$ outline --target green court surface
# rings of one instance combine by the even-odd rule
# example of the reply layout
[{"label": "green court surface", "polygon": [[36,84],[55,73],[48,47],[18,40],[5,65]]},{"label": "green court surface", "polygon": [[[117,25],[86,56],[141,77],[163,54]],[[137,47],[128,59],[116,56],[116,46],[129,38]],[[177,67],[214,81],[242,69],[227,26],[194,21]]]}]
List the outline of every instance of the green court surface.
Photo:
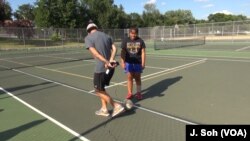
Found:
[{"label": "green court surface", "polygon": [[[161,50],[156,51],[148,45],[147,52],[146,67],[142,75],[142,89],[143,99],[139,101],[133,99],[135,108],[115,118],[95,116],[95,111],[100,108],[100,99],[94,94],[93,81],[93,72],[95,64],[94,60],[81,58],[86,52],[70,51],[70,53],[46,53],[35,55],[31,54],[21,55],[9,54],[11,55],[2,55],[0,59],[0,117],[1,121],[0,132],[0,140],[23,141],[33,140],[38,141],[52,140],[59,141],[77,141],[81,140],[104,141],[136,141],[140,140],[147,141],[185,141],[185,129],[187,124],[250,124],[250,118],[249,88],[250,80],[250,55],[249,44],[245,43],[242,45],[220,45],[219,43],[217,48],[208,44],[202,46],[198,46]],[[117,67],[115,74],[109,87],[106,88],[110,95],[118,102],[122,102],[126,96],[127,91],[126,82],[126,76],[123,70],[119,67]],[[111,107],[108,108],[112,111]]]}]

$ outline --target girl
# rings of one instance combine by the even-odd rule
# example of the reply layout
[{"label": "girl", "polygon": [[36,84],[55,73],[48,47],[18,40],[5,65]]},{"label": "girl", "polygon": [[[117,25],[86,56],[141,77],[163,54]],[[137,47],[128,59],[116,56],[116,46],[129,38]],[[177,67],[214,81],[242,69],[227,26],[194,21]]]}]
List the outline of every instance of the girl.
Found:
[{"label": "girl", "polygon": [[127,77],[127,85],[128,93],[126,97],[127,99],[131,99],[133,96],[132,92],[133,90],[133,79],[135,79],[136,85],[136,89],[137,91],[135,95],[136,99],[140,100],[142,99],[141,88],[141,75],[142,71],[145,67],[145,59],[146,55],[145,50],[146,47],[144,41],[139,37],[138,36],[138,28],[134,27],[131,27],[129,30],[129,37],[126,37],[123,41],[121,45],[122,50],[121,51],[121,67],[125,70]]}]

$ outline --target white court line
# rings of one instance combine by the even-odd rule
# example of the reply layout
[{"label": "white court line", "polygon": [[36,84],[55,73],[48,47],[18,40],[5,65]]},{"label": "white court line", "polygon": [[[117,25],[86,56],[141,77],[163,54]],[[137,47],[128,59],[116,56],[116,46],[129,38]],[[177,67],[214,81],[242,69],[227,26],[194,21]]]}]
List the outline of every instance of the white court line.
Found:
[{"label": "white court line", "polygon": [[194,64],[188,66],[176,68],[174,69],[169,69],[169,71],[156,75],[151,77],[147,77],[147,78],[140,80],[143,81],[150,80],[151,79],[162,76],[163,75],[169,74],[170,73],[177,72],[177,71],[191,67],[205,62],[205,59],[204,61],[198,62]]},{"label": "white court line", "polygon": [[189,121],[179,118],[166,114],[165,114],[158,112],[157,112],[153,110],[148,109],[143,107],[139,107],[135,105],[136,106],[133,106],[137,108],[151,113],[162,116],[163,117],[164,117],[175,120],[176,121],[178,121],[184,123],[193,125],[197,125],[198,124],[190,121]]},{"label": "white court line", "polygon": [[[16,59],[29,58],[38,57],[36,56],[32,56],[34,55],[30,56],[26,56],[18,57],[13,57],[9,58],[11,57],[7,58],[2,58],[5,59]],[[0,60],[2,60],[1,58]]]},{"label": "white court line", "polygon": [[[75,60],[79,60],[81,59],[72,58],[68,58],[55,56],[45,55],[38,55],[44,57],[48,57],[53,58],[60,59],[73,60],[71,61]],[[84,60],[82,61],[91,62],[96,62],[93,60]]]},{"label": "white court line", "polygon": [[[94,96],[98,96],[94,93],[91,93],[82,89],[81,89],[71,86],[58,82],[51,80],[45,78],[30,74],[31,73],[27,73],[16,69],[10,69],[16,72],[18,72],[29,76],[43,80],[57,84],[61,86],[62,86],[75,90],[80,91]],[[134,106],[138,109],[145,111],[161,116],[171,119],[182,122],[183,123],[196,125],[194,124],[197,124],[186,120],[184,120],[180,118],[175,117],[167,114],[162,113],[148,109],[141,106]],[[121,102],[121,101],[114,99],[114,101],[122,103]],[[6,68],[8,68],[7,66]],[[79,137],[78,135],[77,137]]]},{"label": "white court line", "polygon": [[[68,59],[72,59],[73,61],[73,58],[68,58],[60,57],[48,56],[50,55],[46,56],[48,55],[42,55],[42,56],[54,58]],[[146,66],[147,68],[160,69],[166,69],[168,68],[156,67],[150,66]],[[85,60],[83,61],[95,62],[95,60]],[[69,67],[64,67],[67,68]],[[59,69],[61,69],[60,67]]]},{"label": "white court line", "polygon": [[[193,62],[179,66],[169,69],[167,69],[154,73],[147,75],[141,77],[141,79],[146,78],[151,76],[155,76],[155,75],[170,71],[176,70],[177,69],[179,70],[181,68],[185,69],[185,67],[187,67],[191,66],[195,64],[198,64],[207,60],[207,58],[206,58],[204,59],[203,59]],[[109,88],[119,85],[121,85],[128,82],[126,81],[122,81],[124,82],[116,83],[116,84],[105,87],[105,88]],[[95,91],[96,90],[93,90],[89,91],[89,93],[91,93]]]},{"label": "white court line", "polygon": [[69,60],[78,60],[76,59],[63,57],[54,56],[46,55],[38,55],[44,57],[48,58],[46,57],[58,59]]},{"label": "white court line", "polygon": [[0,86],[0,90],[4,92],[12,97],[18,101],[34,111],[44,117],[57,125],[70,133],[76,137],[82,140],[83,141],[89,141],[89,139],[88,139],[76,132],[71,129],[58,121],[46,114],[36,108],[24,101],[13,94],[7,91],[1,87]]},{"label": "white court line", "polygon": [[94,63],[89,63],[87,64],[75,65],[66,67],[54,68],[57,70],[70,69],[78,67],[86,66],[90,65],[94,65]]},{"label": "white court line", "polygon": [[[249,62],[250,60],[239,60],[242,58],[236,59],[238,58],[234,59],[229,59],[231,58],[227,59],[220,59],[216,58],[216,56],[212,57],[207,58],[207,60],[211,60],[214,61],[212,60],[217,61],[227,61],[231,62],[229,61],[236,62]],[[202,59],[204,58],[194,57],[186,57],[172,56],[167,56],[161,55],[163,56],[159,55],[161,56],[152,56],[157,54],[151,54],[151,57],[160,58],[166,58],[164,59],[173,58],[187,59],[191,59],[189,60],[194,59]],[[250,59],[248,58],[244,58],[244,57],[241,59]],[[218,56],[219,58],[221,57],[219,56]],[[149,54],[148,56],[150,56]]]},{"label": "white court line", "polygon": [[[55,69],[46,68],[46,67],[35,66],[28,64],[23,63],[9,60],[2,60],[4,61],[14,63],[21,65],[23,65],[29,67],[33,67],[39,69],[50,71],[59,73],[68,75],[81,78],[85,78],[91,80],[93,80],[93,77],[90,77],[86,76],[73,73],[69,73],[69,72],[62,71]],[[110,83],[114,84],[118,84],[115,82],[110,82]],[[121,83],[120,85],[122,85]]]},{"label": "white court line", "polygon": [[[3,58],[6,59],[17,59],[28,58],[41,56],[43,55],[31,55],[29,56],[23,56],[15,57]],[[57,53],[51,54],[49,55],[55,55],[68,54],[79,54],[79,52],[75,52],[77,53],[59,53],[55,54]]]},{"label": "white court line", "polygon": [[[58,70],[63,69],[67,69],[70,68],[68,69],[72,68],[84,66],[91,65],[95,64],[94,65],[96,64],[94,63],[90,63],[88,64],[77,65],[66,67],[56,68],[54,68]],[[167,69],[169,68],[156,67],[150,66],[146,66],[146,68],[159,69],[163,69],[161,70]],[[89,60],[83,60],[85,61],[94,62],[96,61]]]},{"label": "white court line", "polygon": [[[27,63],[40,63],[41,64],[41,63],[45,63],[49,61],[53,61],[57,59],[48,59],[46,58],[47,59],[37,60],[37,59],[35,59],[33,60],[31,59],[29,60]],[[32,60],[31,62],[30,60]],[[43,65],[43,64],[42,65]]]},{"label": "white court line", "polygon": [[248,47],[244,47],[236,50],[234,51],[240,51],[245,50],[249,48],[250,48],[250,46],[246,46]]},{"label": "white court line", "polygon": [[[58,53],[47,55],[38,55],[26,56],[16,57],[2,58],[4,59],[8,59],[6,60],[10,59],[10,60],[14,59],[18,59],[31,58],[38,57],[39,56],[43,57],[47,57],[59,59],[75,60],[76,60],[78,59],[72,58],[67,58],[63,57],[51,56],[49,55],[56,55],[71,54],[78,54],[81,52],[73,52],[75,53],[72,52],[70,53]],[[89,60],[85,59],[87,60],[81,60],[83,61],[90,62],[94,62],[94,60]],[[1,58],[0,60],[2,60]]]},{"label": "white court line", "polygon": [[188,57],[182,56],[168,55],[168,56],[155,53],[148,53],[147,56],[152,58],[156,58],[171,59],[177,59],[175,60],[184,59],[188,59],[193,60],[198,59],[202,59],[204,58],[196,57],[190,57],[192,56]]},{"label": "white court line", "polygon": [[147,68],[160,69],[165,70],[169,68],[156,67],[150,66],[146,66],[146,68]]},{"label": "white court line", "polygon": [[246,62],[250,62],[250,60],[246,60],[232,59],[218,59],[214,58],[210,58],[207,60],[214,61],[221,61],[234,62],[242,62],[242,63]]}]

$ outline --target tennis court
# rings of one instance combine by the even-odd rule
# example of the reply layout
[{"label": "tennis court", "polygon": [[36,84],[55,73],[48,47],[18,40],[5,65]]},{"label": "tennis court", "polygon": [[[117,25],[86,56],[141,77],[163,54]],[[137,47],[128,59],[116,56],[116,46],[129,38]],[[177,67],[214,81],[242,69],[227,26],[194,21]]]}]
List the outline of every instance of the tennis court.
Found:
[{"label": "tennis court", "polygon": [[[185,126],[188,124],[246,124],[250,123],[250,105],[249,101],[250,97],[249,93],[250,75],[250,42],[238,43],[217,43],[213,42],[198,46],[193,46],[163,50],[154,50],[149,44],[147,50],[146,68],[143,73],[142,78],[142,87],[143,100],[138,101],[134,99],[135,108],[113,119],[97,116],[95,115],[95,111],[100,107],[100,99],[94,94],[92,80],[93,71],[95,64],[88,52],[80,48],[76,50],[72,49],[51,51],[45,50],[33,53],[37,51],[21,52],[20,50],[9,53],[8,51],[1,53],[0,66],[0,116],[1,120],[0,133],[0,139],[13,141],[28,140],[45,141],[43,140],[64,141],[77,141],[84,140],[101,141],[105,140],[112,141],[125,141],[129,140],[134,141],[142,140],[147,141],[185,141]],[[118,101],[123,101],[126,95],[126,77],[122,69],[118,67],[110,85],[107,90],[113,98]]]}]

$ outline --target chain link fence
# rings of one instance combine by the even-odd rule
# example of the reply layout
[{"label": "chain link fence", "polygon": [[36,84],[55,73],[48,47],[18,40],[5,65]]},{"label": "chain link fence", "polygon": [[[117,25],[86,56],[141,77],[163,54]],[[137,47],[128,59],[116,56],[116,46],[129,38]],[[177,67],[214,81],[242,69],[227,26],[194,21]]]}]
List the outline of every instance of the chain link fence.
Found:
[{"label": "chain link fence", "polygon": [[[160,26],[143,28],[139,28],[139,36],[146,41],[151,41],[157,39],[164,39],[195,36],[206,36],[206,40],[209,41],[225,40],[234,42],[235,41],[245,41],[250,42],[250,21],[233,21],[231,22],[210,23],[202,24],[184,25],[164,26]],[[87,34],[86,29],[65,29],[59,28],[55,29],[49,28],[28,28],[6,27],[0,27],[0,48],[4,48],[35,47],[58,47],[56,46],[65,47],[83,47],[84,43],[84,39]],[[124,37],[128,36],[128,29],[100,29],[104,32],[108,34],[113,38],[115,42],[120,42]]]}]

